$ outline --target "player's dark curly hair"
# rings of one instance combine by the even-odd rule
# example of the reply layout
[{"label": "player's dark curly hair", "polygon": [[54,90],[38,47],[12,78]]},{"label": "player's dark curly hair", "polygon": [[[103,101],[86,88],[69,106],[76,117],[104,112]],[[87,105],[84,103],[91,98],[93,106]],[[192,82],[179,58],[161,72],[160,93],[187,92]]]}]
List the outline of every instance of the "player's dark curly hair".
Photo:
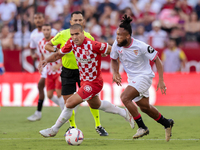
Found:
[{"label": "player's dark curly hair", "polygon": [[132,19],[125,14],[123,17],[122,21],[121,19],[121,25],[120,23],[119,27],[123,28],[128,31],[128,32],[131,36],[132,32],[132,29],[130,24],[132,20]]}]

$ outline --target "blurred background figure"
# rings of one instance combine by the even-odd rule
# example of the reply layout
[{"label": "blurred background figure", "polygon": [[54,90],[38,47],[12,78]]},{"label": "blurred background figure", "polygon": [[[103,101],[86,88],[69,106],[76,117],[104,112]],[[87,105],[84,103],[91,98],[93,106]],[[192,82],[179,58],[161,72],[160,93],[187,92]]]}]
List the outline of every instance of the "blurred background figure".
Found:
[{"label": "blurred background figure", "polygon": [[22,24],[22,29],[17,31],[14,35],[14,40],[13,38],[14,45],[17,50],[21,50],[22,49],[22,45],[24,50],[25,49],[29,48],[30,40],[30,34],[31,34],[29,30],[28,30],[26,25],[24,24]]},{"label": "blurred background figure", "polygon": [[165,49],[162,54],[161,58],[163,62],[164,72],[168,72],[169,73],[178,72],[182,71],[180,70],[186,67],[185,66],[187,59],[185,54],[178,46],[175,38],[170,38],[168,44],[168,48]]},{"label": "blurred background figure", "polygon": [[3,3],[0,4],[0,22],[3,22],[4,25],[7,25],[12,26],[14,22],[14,18],[17,11],[16,5],[15,4],[11,2],[10,4],[8,1],[9,0],[3,0]]},{"label": "blurred background figure", "polygon": [[113,44],[114,40],[112,32],[112,30],[110,30],[110,26],[106,26],[103,31],[103,35],[101,36],[101,40],[99,41],[104,42],[106,42],[111,45]]},{"label": "blurred background figure", "polygon": [[152,26],[153,30],[149,32],[148,40],[148,44],[155,48],[156,50],[156,48],[161,49],[165,47],[167,39],[167,32],[161,29],[161,22],[159,20],[155,20],[152,24]]},{"label": "blurred background figure", "polygon": [[99,40],[99,39],[102,35],[102,29],[100,25],[98,23],[96,18],[94,17],[93,16],[87,24],[86,22],[86,31],[90,33],[94,38],[95,40]]},{"label": "blurred background figure", "polygon": [[54,24],[51,26],[59,32],[63,30],[63,24],[61,20],[58,20],[52,23]]},{"label": "blurred background figure", "polygon": [[3,56],[3,52],[1,44],[1,39],[0,42],[0,74],[1,76],[4,72],[4,63]]},{"label": "blurred background figure", "polygon": [[134,34],[134,38],[135,38],[143,42],[147,43],[148,41],[148,37],[147,39],[148,33],[145,31],[144,26],[140,25],[138,27],[137,25],[135,36]]},{"label": "blurred background figure", "polygon": [[189,41],[198,42],[196,41],[200,42],[200,20],[199,22],[197,14],[196,12],[192,12],[190,16],[189,15],[189,20],[186,22],[184,28],[185,26],[185,30],[186,34],[185,37],[186,41]]},{"label": "blurred background figure", "polygon": [[4,25],[1,30],[0,37],[2,48],[5,50],[14,50],[13,35],[13,33],[9,31],[9,26],[8,25]]},{"label": "blurred background figure", "polygon": [[49,3],[45,9],[45,17],[46,23],[51,23],[57,20],[58,16],[64,12],[64,8],[63,10],[64,6],[59,2],[54,0],[49,0]]}]

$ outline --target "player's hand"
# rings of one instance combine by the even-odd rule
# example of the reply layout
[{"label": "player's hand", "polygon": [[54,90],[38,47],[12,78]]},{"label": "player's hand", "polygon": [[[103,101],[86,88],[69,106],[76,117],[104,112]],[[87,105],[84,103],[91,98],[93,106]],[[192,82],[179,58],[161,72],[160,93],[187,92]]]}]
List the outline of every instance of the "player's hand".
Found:
[{"label": "player's hand", "polygon": [[45,60],[43,60],[39,62],[38,69],[40,73],[42,72],[43,68],[47,65],[47,61]]},{"label": "player's hand", "polygon": [[35,53],[31,55],[31,56],[33,60],[37,60],[38,59],[38,55]]},{"label": "player's hand", "polygon": [[166,88],[165,84],[163,80],[159,80],[159,82],[157,86],[157,90],[156,90],[157,92],[160,88],[162,94],[165,94],[166,95],[167,86]]},{"label": "player's hand", "polygon": [[121,79],[122,79],[120,74],[118,73],[114,73],[113,76],[113,82],[117,82],[115,83],[119,86],[123,86],[121,84]]}]

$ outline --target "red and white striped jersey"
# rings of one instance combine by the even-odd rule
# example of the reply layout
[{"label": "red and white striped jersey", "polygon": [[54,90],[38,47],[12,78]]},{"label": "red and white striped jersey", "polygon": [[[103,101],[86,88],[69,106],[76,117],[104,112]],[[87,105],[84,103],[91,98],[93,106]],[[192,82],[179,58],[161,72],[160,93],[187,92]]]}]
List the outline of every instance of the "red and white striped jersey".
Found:
[{"label": "red and white striped jersey", "polygon": [[[54,37],[50,37],[52,38],[48,41],[44,40],[46,39],[44,38],[41,40],[40,40],[38,45],[40,54],[44,56],[44,58],[46,58],[52,55],[54,52],[50,52],[46,50],[45,49],[45,45]],[[61,66],[58,70],[54,71],[52,69],[53,66],[58,64],[61,63],[61,59],[57,60],[56,62],[52,62],[47,64],[47,74],[49,75],[53,75],[57,73],[60,74],[61,72]]]},{"label": "red and white striped jersey", "polygon": [[76,58],[77,63],[79,68],[80,76],[81,81],[92,81],[96,79],[100,76],[101,72],[100,68],[101,66],[101,54],[103,54],[107,52],[108,47],[108,43],[102,43],[95,41],[90,40],[89,38],[85,37],[85,38],[81,46],[79,46],[75,45],[71,38],[70,38],[62,48],[61,50],[60,50],[62,54],[69,53],[72,49],[74,53]]}]

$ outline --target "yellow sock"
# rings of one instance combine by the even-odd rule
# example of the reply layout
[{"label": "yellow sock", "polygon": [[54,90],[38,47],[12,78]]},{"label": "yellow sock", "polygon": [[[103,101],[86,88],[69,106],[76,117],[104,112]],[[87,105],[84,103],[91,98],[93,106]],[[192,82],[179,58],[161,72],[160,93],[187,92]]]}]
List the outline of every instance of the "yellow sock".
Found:
[{"label": "yellow sock", "polygon": [[72,126],[76,128],[75,118],[75,114],[74,110],[73,110],[71,118],[70,117],[69,121],[71,128]]},{"label": "yellow sock", "polygon": [[102,125],[100,123],[100,119],[99,110],[98,109],[94,109],[90,108],[90,110],[92,114],[95,121],[95,123],[96,127]]}]

